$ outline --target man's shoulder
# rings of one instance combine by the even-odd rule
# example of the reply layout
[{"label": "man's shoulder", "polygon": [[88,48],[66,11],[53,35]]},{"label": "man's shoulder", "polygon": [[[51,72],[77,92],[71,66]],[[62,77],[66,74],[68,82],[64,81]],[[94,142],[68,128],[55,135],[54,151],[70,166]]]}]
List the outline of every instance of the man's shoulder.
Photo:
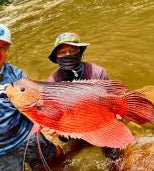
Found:
[{"label": "man's shoulder", "polygon": [[17,71],[23,71],[21,69],[14,65],[8,62],[6,63],[5,64],[6,69],[10,69],[9,68],[14,70]]},{"label": "man's shoulder", "polygon": [[85,68],[85,78],[92,79],[104,79],[104,80],[108,79],[108,75],[106,71],[103,67],[96,64],[92,63],[85,62],[84,64]]},{"label": "man's shoulder", "polygon": [[26,77],[25,73],[19,68],[18,67],[14,65],[9,63],[8,61],[6,64],[5,62],[4,68],[4,72],[7,76],[9,74],[11,77],[17,79],[17,80],[23,77]]},{"label": "man's shoulder", "polygon": [[56,70],[53,74],[49,76],[48,81],[51,82],[57,82],[61,81],[61,78],[62,76],[59,68],[58,70]]},{"label": "man's shoulder", "polygon": [[96,65],[98,64],[88,62],[84,62],[84,64],[86,68],[90,68],[95,71],[99,71],[97,70],[101,71],[105,70],[102,66]]}]

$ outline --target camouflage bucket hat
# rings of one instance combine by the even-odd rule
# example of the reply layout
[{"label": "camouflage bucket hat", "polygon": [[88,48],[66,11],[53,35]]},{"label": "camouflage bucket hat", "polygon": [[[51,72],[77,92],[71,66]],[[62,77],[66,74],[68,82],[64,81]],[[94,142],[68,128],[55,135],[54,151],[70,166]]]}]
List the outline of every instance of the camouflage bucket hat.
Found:
[{"label": "camouflage bucket hat", "polygon": [[89,44],[90,43],[80,43],[80,39],[78,35],[74,33],[63,33],[59,35],[56,39],[55,43],[54,48],[51,52],[49,56],[49,58],[52,62],[57,63],[56,60],[57,56],[56,55],[57,51],[60,46],[60,45],[64,44],[68,44],[73,46],[77,46],[80,47],[81,53],[82,55],[83,53]]}]

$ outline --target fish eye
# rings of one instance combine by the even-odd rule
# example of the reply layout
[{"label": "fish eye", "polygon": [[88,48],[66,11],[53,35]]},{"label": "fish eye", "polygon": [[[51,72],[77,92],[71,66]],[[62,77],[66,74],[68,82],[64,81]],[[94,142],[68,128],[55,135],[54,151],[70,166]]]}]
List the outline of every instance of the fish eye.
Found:
[{"label": "fish eye", "polygon": [[20,89],[21,92],[24,92],[25,90],[24,86],[23,88],[22,86]]}]

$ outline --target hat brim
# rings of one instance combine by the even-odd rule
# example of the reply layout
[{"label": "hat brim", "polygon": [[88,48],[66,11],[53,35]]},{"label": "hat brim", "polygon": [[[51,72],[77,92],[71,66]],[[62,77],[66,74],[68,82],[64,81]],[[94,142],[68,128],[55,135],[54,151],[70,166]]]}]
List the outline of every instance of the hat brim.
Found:
[{"label": "hat brim", "polygon": [[56,53],[58,49],[62,44],[66,44],[74,46],[80,47],[81,51],[81,54],[83,54],[83,53],[89,44],[90,43],[79,43],[69,42],[65,42],[63,43],[62,43],[55,47],[51,52],[48,58],[52,61],[52,62],[57,63],[56,60]]},{"label": "hat brim", "polygon": [[88,43],[78,43],[70,42],[66,42],[61,44],[66,44],[74,46],[83,47],[84,46],[88,46],[90,44]]},{"label": "hat brim", "polygon": [[6,39],[1,37],[0,40],[5,42],[9,44],[11,44],[11,41],[10,41]]}]

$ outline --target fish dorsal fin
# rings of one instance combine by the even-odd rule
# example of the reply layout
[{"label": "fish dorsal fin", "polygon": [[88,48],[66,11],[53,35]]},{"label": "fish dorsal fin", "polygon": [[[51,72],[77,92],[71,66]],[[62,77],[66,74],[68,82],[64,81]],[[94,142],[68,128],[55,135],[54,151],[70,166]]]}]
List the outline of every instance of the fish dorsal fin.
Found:
[{"label": "fish dorsal fin", "polygon": [[73,81],[73,83],[88,84],[89,84],[100,87],[106,90],[107,93],[115,94],[120,95],[129,90],[127,86],[122,83],[122,82],[114,80],[99,80],[94,79],[90,80],[85,80],[77,81]]},{"label": "fish dorsal fin", "polygon": [[111,80],[105,80],[103,81],[98,82],[100,81],[97,82],[99,83],[95,83],[99,85],[100,84],[107,92],[107,93],[111,94],[109,93],[114,94],[119,94],[117,95],[122,94],[127,91],[128,91],[128,90],[127,86],[126,86],[119,81]]},{"label": "fish dorsal fin", "polygon": [[110,124],[106,125],[107,124],[102,125],[102,128],[99,129],[91,132],[83,133],[83,135],[82,139],[83,139],[88,142],[94,145],[102,147],[105,146],[115,148],[119,148],[123,147],[128,144],[133,142],[134,141],[134,137],[132,135],[130,131],[122,122],[117,120],[114,118]]},{"label": "fish dorsal fin", "polygon": [[100,89],[101,88],[105,90],[106,90],[106,92],[110,94],[110,93],[113,94],[118,94],[116,95],[122,94],[127,91],[129,90],[128,87],[121,82],[116,80],[102,80],[92,79],[90,80],[74,80],[71,82],[69,81],[55,82],[42,83],[42,84],[44,88],[44,89],[52,87],[53,88],[59,87],[58,88],[60,89],[64,87],[66,88],[67,87],[72,87],[81,88],[82,86],[87,87],[85,86],[89,87],[98,88]]}]

